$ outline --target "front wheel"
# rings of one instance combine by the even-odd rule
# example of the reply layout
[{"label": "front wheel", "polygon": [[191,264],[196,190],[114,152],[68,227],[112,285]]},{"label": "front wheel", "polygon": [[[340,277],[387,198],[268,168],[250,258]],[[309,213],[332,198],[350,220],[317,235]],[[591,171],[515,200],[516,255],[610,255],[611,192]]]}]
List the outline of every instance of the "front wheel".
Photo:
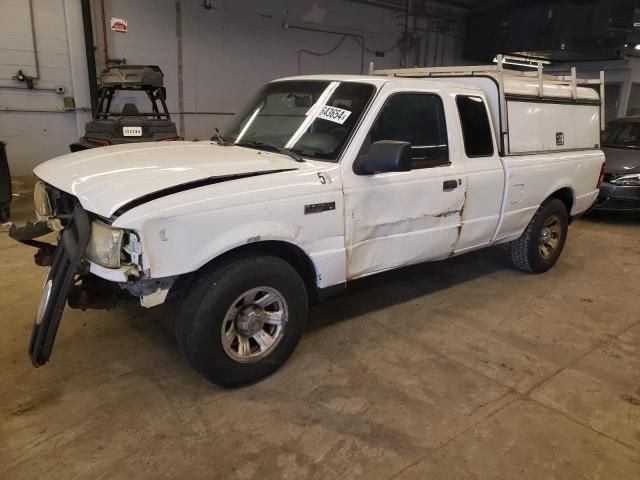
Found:
[{"label": "front wheel", "polygon": [[234,386],[254,382],[272,373],[283,364],[292,353],[300,339],[307,315],[307,293],[304,283],[294,268],[280,258],[260,255],[239,258],[198,276],[193,287],[186,297],[176,327],[177,338],[180,347],[193,367],[213,383],[223,386]]},{"label": "front wheel", "polygon": [[532,273],[541,273],[547,271],[555,264],[563,249],[566,240],[568,228],[568,213],[565,204],[557,198],[551,198],[542,203],[540,207],[527,226],[521,237],[509,244],[512,262],[517,269]]}]

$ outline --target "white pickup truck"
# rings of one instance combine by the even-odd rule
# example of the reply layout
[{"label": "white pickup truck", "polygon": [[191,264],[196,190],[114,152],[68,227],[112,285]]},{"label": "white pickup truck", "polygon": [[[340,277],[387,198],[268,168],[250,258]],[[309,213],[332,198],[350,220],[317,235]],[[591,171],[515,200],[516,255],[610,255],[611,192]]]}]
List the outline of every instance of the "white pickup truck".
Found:
[{"label": "white pickup truck", "polygon": [[[498,66],[381,71],[369,76],[322,75],[287,78],[269,82],[212,141],[149,143],[104,147],[62,156],[36,166],[35,205],[41,222],[11,231],[14,238],[40,247],[36,263],[51,266],[36,317],[29,354],[36,367],[48,361],[65,304],[78,308],[100,308],[116,294],[139,298],[142,306],[153,307],[176,295],[181,303],[176,325],[178,344],[192,366],[213,383],[229,386],[252,382],[276,370],[291,355],[304,329],[308,304],[345,287],[353,279],[425,261],[438,260],[497,244],[508,243],[515,267],[534,274],[552,268],[562,251],[571,219],[590,209],[596,198],[605,158],[599,147],[601,101],[595,86],[601,81],[548,75],[506,71],[499,62]],[[58,232],[58,246],[32,240],[51,229]]]}]

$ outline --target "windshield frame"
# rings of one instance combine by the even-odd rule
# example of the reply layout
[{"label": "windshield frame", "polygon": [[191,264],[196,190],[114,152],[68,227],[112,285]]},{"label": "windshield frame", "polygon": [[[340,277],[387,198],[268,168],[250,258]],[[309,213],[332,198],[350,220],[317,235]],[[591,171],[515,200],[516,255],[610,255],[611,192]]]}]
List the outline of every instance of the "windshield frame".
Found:
[{"label": "windshield frame", "polygon": [[[245,148],[249,148],[267,151],[276,151],[267,144],[263,143],[251,144],[242,138],[238,141],[237,137],[230,135],[229,128],[237,117],[246,118],[259,98],[264,95],[264,91],[271,85],[281,83],[326,83],[325,91],[333,83],[339,83],[332,91],[331,96],[343,84],[365,85],[371,89],[369,97],[363,106],[358,118],[344,139],[334,158],[310,155],[299,150],[294,147],[285,147],[306,160],[319,161],[334,164],[340,164],[344,154],[361,126],[380,90],[380,84],[363,80],[345,80],[328,77],[322,78],[304,78],[290,77],[290,78],[274,80],[263,85],[239,111],[226,123],[221,132],[222,136],[229,145],[235,145]],[[314,118],[309,125],[318,120],[318,113],[322,105],[318,105],[318,110],[314,114]],[[317,102],[311,108],[316,106]]]}]

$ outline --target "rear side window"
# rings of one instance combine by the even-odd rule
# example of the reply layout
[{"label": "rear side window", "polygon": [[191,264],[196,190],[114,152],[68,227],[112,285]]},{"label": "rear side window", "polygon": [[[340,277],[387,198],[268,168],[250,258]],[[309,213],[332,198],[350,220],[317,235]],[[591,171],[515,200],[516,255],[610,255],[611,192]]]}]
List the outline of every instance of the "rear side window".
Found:
[{"label": "rear side window", "polygon": [[412,169],[429,168],[448,164],[448,153],[447,136],[443,105],[439,96],[432,94],[410,93],[400,93],[390,97],[372,127],[360,154],[365,154],[371,143],[382,140],[393,140],[411,142],[412,164]]},{"label": "rear side window", "polygon": [[490,123],[485,104],[482,98],[477,96],[457,95],[456,101],[462,127],[463,137],[466,155],[469,157],[480,157],[493,155],[494,151]]}]

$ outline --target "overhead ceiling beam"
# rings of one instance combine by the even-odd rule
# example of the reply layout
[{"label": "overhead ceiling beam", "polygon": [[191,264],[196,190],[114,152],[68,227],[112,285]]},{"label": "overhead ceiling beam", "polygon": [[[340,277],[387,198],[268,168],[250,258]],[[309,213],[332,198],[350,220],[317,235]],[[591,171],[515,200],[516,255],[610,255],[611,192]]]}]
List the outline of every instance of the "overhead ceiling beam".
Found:
[{"label": "overhead ceiling beam", "polygon": [[[455,1],[447,2],[435,0],[428,0],[430,1],[416,2],[420,6],[416,9],[412,9],[409,15],[426,18],[438,18],[456,22],[463,22],[466,14],[469,10],[469,6],[465,4]],[[407,0],[350,0],[353,2],[385,8],[406,14],[407,4]]]},{"label": "overhead ceiling beam", "polygon": [[[407,0],[350,0],[354,2],[373,5],[394,10],[406,10]],[[440,6],[452,7],[462,9],[466,11],[475,7],[475,2],[472,1],[468,3],[462,0],[429,0],[424,3],[433,4]]]}]

